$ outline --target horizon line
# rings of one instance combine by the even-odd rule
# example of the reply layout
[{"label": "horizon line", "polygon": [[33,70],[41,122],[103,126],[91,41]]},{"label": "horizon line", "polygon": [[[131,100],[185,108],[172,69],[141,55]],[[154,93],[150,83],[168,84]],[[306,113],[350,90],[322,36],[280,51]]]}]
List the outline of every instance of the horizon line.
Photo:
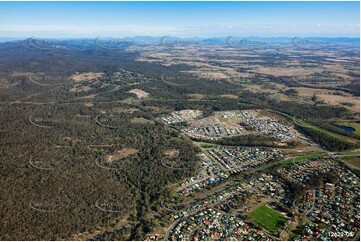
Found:
[{"label": "horizon line", "polygon": [[46,37],[36,36],[34,35],[29,37],[30,36],[14,37],[8,36],[0,37],[0,39],[19,39],[17,40],[24,39],[36,38],[41,39],[85,39],[106,38],[117,38],[121,39],[128,38],[146,37],[151,38],[163,38],[167,37],[169,38],[190,39],[196,38],[199,39],[208,39],[227,38],[231,37],[238,38],[296,38],[294,37],[303,38],[329,38],[333,39],[338,38],[360,39],[360,36],[305,36],[300,35],[286,36],[262,36],[250,35],[246,36],[236,35],[218,36],[202,37],[195,36],[191,37],[181,37],[168,35],[154,36],[147,35],[125,36],[121,37],[111,36],[103,36],[99,35],[92,37]]}]

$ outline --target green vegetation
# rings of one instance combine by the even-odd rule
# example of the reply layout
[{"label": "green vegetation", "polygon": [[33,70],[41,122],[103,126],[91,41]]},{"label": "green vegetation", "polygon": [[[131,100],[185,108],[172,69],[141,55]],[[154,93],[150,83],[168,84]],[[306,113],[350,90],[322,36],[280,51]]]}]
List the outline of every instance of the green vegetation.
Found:
[{"label": "green vegetation", "polygon": [[337,154],[344,155],[356,155],[360,156],[360,152],[358,151],[348,151],[344,152],[340,152]]},{"label": "green vegetation", "polygon": [[352,139],[348,137],[342,136],[344,135],[337,134],[333,132],[327,130],[311,124],[307,122],[301,120],[294,117],[293,120],[296,124],[300,126],[305,128],[312,129],[321,133],[323,133],[327,135],[336,139],[338,139],[341,141],[343,141],[355,143],[355,140]]},{"label": "green vegetation", "polygon": [[[205,116],[221,110],[270,109],[289,114],[290,119],[295,116],[311,120],[318,118],[324,120],[349,120],[351,115],[345,108],[328,105],[316,105],[271,99],[267,93],[255,93],[247,90],[247,83],[260,84],[265,80],[286,85],[293,85],[286,77],[277,77],[270,75],[253,73],[247,81],[238,85],[222,79],[215,81],[209,78],[189,80],[190,86],[172,86],[161,81],[161,75],[166,72],[181,76],[186,71],[195,70],[191,64],[174,64],[167,66],[156,62],[136,61],[139,57],[139,51],[109,51],[72,40],[68,48],[51,51],[41,51],[24,43],[0,43],[0,113],[0,205],[0,240],[67,240],[76,234],[94,231],[99,227],[112,227],[114,221],[126,219],[136,222],[131,226],[98,236],[110,240],[143,240],[145,235],[154,225],[149,222],[148,216],[159,211],[160,202],[172,197],[170,187],[191,176],[199,164],[199,148],[177,132],[183,124],[168,126],[159,121],[162,116],[174,110],[191,109],[203,110]],[[356,140],[317,124],[295,120],[299,125],[324,147],[331,150],[346,150],[356,144]],[[265,134],[252,134],[213,141],[206,140],[200,145],[206,149],[216,144],[242,146],[277,146],[280,141]],[[250,213],[255,222],[276,234],[283,227],[285,219],[277,212],[265,205]],[[101,166],[95,162],[127,148],[135,149],[140,152]],[[160,164],[165,152],[173,149],[180,152],[175,166],[184,170],[175,170],[164,167]],[[28,80],[29,73],[41,73],[56,80],[58,86],[37,85]],[[69,81],[69,76],[78,73],[104,73],[104,77],[95,80]],[[137,87],[151,94],[149,98],[136,99],[128,91]],[[298,160],[318,158],[323,155],[307,155],[275,164],[268,171],[279,165],[285,165]],[[269,67],[275,66],[275,57],[262,57],[262,63]],[[110,213],[95,207],[97,200],[109,210],[122,210],[118,213]],[[30,157],[40,167],[54,166],[52,170],[38,169],[29,163]],[[31,115],[40,124],[39,128],[28,121]],[[219,65],[216,59],[225,59],[221,55],[212,57],[212,63]],[[287,55],[278,55],[279,61],[288,61]],[[93,119],[102,115],[100,124]],[[44,213],[38,210],[48,210],[56,212]],[[294,147],[295,143],[289,142],[287,147]],[[78,85],[80,91],[71,91]],[[357,158],[349,158],[350,162],[355,162]],[[116,113],[112,110],[129,110]],[[344,152],[341,154],[352,154],[356,152]],[[104,169],[108,164],[113,169]],[[230,117],[228,121],[239,121]],[[263,173],[262,166],[257,174]],[[238,71],[248,72],[247,68]],[[53,128],[40,128],[48,125]],[[268,218],[261,218],[264,213]],[[247,172],[238,175],[243,177]]]},{"label": "green vegetation", "polygon": [[358,141],[355,139],[336,133],[330,131],[317,126],[299,119],[285,113],[279,112],[278,113],[285,116],[290,119],[292,119],[295,124],[299,126],[300,131],[311,137],[315,142],[320,144],[326,149],[332,151],[341,151],[346,150],[357,147]]},{"label": "green vegetation", "polygon": [[266,205],[261,205],[248,214],[248,215],[253,221],[256,224],[263,227],[273,234],[277,235],[281,232],[285,225],[285,222],[288,220],[278,212],[271,208]]},{"label": "green vegetation", "polygon": [[349,126],[355,129],[355,134],[356,132],[359,136],[360,134],[360,123],[359,122],[357,123],[345,123],[345,125]]},{"label": "green vegetation", "polygon": [[344,162],[349,164],[354,167],[360,168],[360,157],[343,157],[340,159],[344,161]]},{"label": "green vegetation", "polygon": [[335,136],[331,136],[323,132],[320,132],[313,128],[300,127],[299,129],[305,134],[310,137],[317,143],[324,147],[324,149],[331,151],[340,151],[352,149],[357,147],[358,146],[353,143],[351,143],[345,140],[342,140],[338,138],[335,138]]},{"label": "green vegetation", "polygon": [[278,164],[282,165],[286,165],[294,162],[299,161],[310,159],[316,159],[321,157],[324,155],[319,154],[315,154],[313,155],[307,155],[291,159],[288,159],[283,161]]},{"label": "green vegetation", "polygon": [[353,128],[356,130],[353,132],[359,135],[360,133],[360,122],[344,121],[340,121],[342,122],[337,122],[336,125],[348,126]]}]

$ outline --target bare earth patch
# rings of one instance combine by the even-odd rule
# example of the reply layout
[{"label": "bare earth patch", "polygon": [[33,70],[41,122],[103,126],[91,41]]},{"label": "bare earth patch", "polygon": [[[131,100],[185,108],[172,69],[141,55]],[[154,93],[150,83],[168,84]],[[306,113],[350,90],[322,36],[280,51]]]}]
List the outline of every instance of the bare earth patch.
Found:
[{"label": "bare earth patch", "polygon": [[194,94],[187,94],[187,96],[191,97],[191,98],[199,100],[204,98],[205,96],[205,95],[197,93],[192,93]]},{"label": "bare earth patch", "polygon": [[11,87],[20,84],[20,81],[9,82],[7,79],[1,77],[0,80],[0,89],[6,89]]},{"label": "bare earth patch", "polygon": [[168,150],[164,151],[164,155],[170,157],[175,157],[179,155],[179,150],[175,149],[170,149],[172,150]]},{"label": "bare earth patch", "polygon": [[117,107],[112,109],[112,113],[133,113],[139,111],[138,109],[134,108],[125,108],[127,109],[123,108]]},{"label": "bare earth patch", "polygon": [[130,93],[131,93],[136,95],[138,99],[139,98],[140,99],[145,98],[149,96],[149,93],[146,92],[140,89],[133,89],[127,92]]},{"label": "bare earth patch", "polygon": [[189,121],[189,124],[193,126],[198,126],[212,124],[219,124],[221,123],[219,119],[214,115],[200,119],[194,120]]},{"label": "bare earth patch", "polygon": [[236,99],[239,97],[237,95],[229,94],[222,94],[224,95],[219,95],[222,97],[232,99]]},{"label": "bare earth patch", "polygon": [[[92,89],[92,88],[88,86],[76,85],[68,91],[72,92],[76,92],[77,93],[82,92],[86,92]],[[82,98],[84,98],[83,96]]]},{"label": "bare earth patch", "polygon": [[[300,96],[304,96],[310,98],[314,95],[316,96],[319,101],[322,101],[330,105],[340,105],[350,110],[351,111],[358,113],[360,112],[360,102],[359,97],[354,96],[348,93],[340,91],[337,92],[323,89],[303,88],[295,88],[298,92],[299,97]],[[351,105],[344,105],[344,103],[348,103]]]},{"label": "bare earth patch", "polygon": [[103,77],[104,73],[97,73],[89,72],[87,73],[76,73],[71,76],[72,77],[70,78],[76,82],[80,82],[86,80],[92,80],[97,79]]},{"label": "bare earth patch", "polygon": [[305,69],[307,68],[298,67],[294,68],[284,67],[263,67],[253,70],[256,72],[263,74],[271,75],[276,76],[303,76],[315,73],[319,73],[323,71],[323,69],[319,68]]},{"label": "bare earth patch", "polygon": [[138,153],[138,150],[133,148],[124,148],[124,149],[117,151],[111,155],[107,155],[105,158],[106,161],[110,163],[116,160],[119,160],[127,157]]},{"label": "bare earth patch", "polygon": [[84,106],[89,107],[95,106],[93,105],[95,104],[88,102],[84,104]]}]

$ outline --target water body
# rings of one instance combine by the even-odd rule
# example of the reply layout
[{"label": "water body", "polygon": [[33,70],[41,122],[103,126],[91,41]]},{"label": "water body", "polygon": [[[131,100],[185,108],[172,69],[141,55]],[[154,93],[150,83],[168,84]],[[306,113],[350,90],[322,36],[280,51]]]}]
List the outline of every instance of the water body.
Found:
[{"label": "water body", "polygon": [[351,133],[355,131],[355,129],[354,128],[349,126],[337,125],[336,127],[343,130],[347,132],[350,132]]}]

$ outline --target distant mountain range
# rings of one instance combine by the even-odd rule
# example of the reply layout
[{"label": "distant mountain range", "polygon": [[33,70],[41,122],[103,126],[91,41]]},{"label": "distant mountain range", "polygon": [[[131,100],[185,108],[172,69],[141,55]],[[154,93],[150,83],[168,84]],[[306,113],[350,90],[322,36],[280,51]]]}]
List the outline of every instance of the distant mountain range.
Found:
[{"label": "distant mountain range", "polygon": [[[110,37],[98,37],[102,40],[118,40],[138,42],[151,43],[157,43],[162,40],[167,41],[191,41],[206,44],[224,44],[230,36],[224,37],[202,38],[195,37],[189,38],[182,38],[167,36],[160,37],[146,36],[136,36],[134,37],[124,37],[120,38]],[[250,36],[246,37],[236,36],[232,36],[232,39],[240,41],[242,40],[255,41],[270,43],[289,43],[296,37],[260,37]],[[338,37],[332,38],[334,37],[297,37],[297,39],[319,41],[331,43],[360,43],[360,38]],[[57,38],[55,39],[60,40],[67,41],[77,43],[81,42],[85,43],[92,42],[96,39],[94,38]],[[0,37],[0,42],[5,42],[22,41],[29,38],[20,38],[4,37]],[[34,39],[49,40],[53,40],[56,38],[40,38],[34,37]]]}]

